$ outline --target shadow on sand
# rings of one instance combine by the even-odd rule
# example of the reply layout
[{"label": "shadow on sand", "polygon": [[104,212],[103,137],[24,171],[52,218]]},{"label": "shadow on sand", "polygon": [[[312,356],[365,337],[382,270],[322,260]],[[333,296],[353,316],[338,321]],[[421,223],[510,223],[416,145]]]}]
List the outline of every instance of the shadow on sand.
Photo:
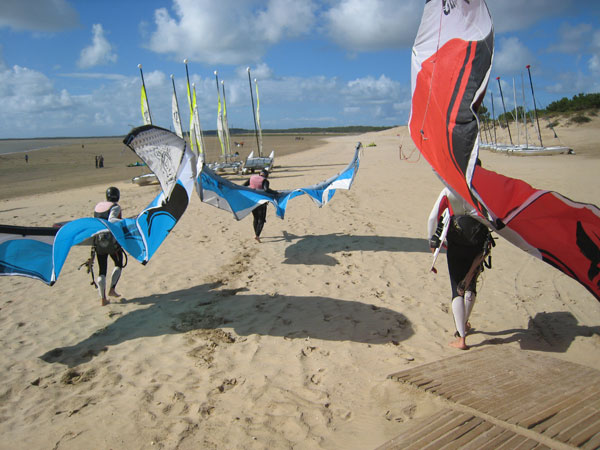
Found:
[{"label": "shadow on sand", "polygon": [[[512,329],[496,332],[486,332],[474,330],[473,334],[480,334],[494,337],[485,340],[470,347],[476,347],[488,345],[498,345],[518,342],[522,350],[530,350],[560,353],[566,352],[576,337],[591,337],[595,334],[600,336],[600,327],[579,326],[576,318],[570,312],[563,311],[559,312],[541,312],[530,318],[527,329]],[[496,337],[496,336],[510,335],[506,337]]]},{"label": "shadow on sand", "polygon": [[392,310],[359,302],[312,296],[308,297],[273,295],[236,295],[246,290],[217,290],[219,284],[206,284],[178,291],[128,300],[128,303],[150,306],[132,311],[121,316],[108,326],[95,332],[89,337],[74,345],[52,349],[39,358],[50,363],[57,362],[72,367],[89,361],[112,346],[139,338],[184,333],[195,330],[216,330],[220,328],[232,328],[238,336],[265,335],[296,339],[311,338],[338,341],[351,341],[376,345],[392,343],[396,345],[414,334],[412,326],[404,315]]},{"label": "shadow on sand", "polygon": [[339,233],[320,235],[297,236],[284,232],[283,240],[292,243],[285,248],[285,264],[326,265],[332,266],[338,264],[338,260],[329,255],[342,252],[363,251],[376,252],[380,251],[395,252],[416,252],[429,253],[429,248],[427,240],[418,238],[387,236],[351,235]]}]

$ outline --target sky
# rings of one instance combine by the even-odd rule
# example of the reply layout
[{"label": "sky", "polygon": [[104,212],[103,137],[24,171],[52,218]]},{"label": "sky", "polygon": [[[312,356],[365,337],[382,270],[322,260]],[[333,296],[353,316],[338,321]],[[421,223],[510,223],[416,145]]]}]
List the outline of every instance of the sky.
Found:
[{"label": "sky", "polygon": [[[379,126],[407,125],[410,112],[410,62],[411,50],[426,1],[422,0],[124,0],[3,0],[0,9],[0,139],[41,137],[118,136],[143,123],[140,108],[141,64],[154,125],[171,128],[171,103],[173,74],[185,130],[189,127],[186,88],[186,64],[191,82],[196,86],[202,129],[216,129],[217,99],[215,71],[225,87],[229,127],[254,129],[248,73],[259,83],[260,121],[263,129],[362,125]],[[500,76],[507,109],[514,106],[514,93],[520,106],[525,91],[527,109],[533,107],[526,65],[530,65],[537,107],[582,93],[600,93],[600,0],[487,0],[495,28],[495,52],[489,88],[497,109],[501,104],[496,77]]]}]

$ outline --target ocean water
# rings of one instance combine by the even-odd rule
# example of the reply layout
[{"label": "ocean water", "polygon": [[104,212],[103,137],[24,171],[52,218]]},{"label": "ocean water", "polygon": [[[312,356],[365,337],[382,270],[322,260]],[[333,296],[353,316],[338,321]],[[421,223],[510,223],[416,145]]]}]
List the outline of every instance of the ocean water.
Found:
[{"label": "ocean water", "polygon": [[67,144],[71,144],[83,141],[81,138],[60,138],[58,139],[18,139],[0,140],[0,154],[21,153]]}]

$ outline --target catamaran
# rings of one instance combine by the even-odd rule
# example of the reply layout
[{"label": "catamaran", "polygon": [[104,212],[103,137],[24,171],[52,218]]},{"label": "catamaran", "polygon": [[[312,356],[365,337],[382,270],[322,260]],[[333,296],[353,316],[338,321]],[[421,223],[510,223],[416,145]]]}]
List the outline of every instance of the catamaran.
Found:
[{"label": "catamaran", "polygon": [[[225,85],[222,79],[219,86],[218,72],[214,70],[218,97],[217,124],[217,135],[221,152],[221,159],[220,161],[207,164],[210,169],[216,172],[222,172],[230,170],[237,175],[242,168],[242,162],[238,160],[239,153],[231,154],[231,142],[227,116],[225,89]],[[221,100],[221,88],[222,90],[222,103]]]},{"label": "catamaran", "polygon": [[[519,117],[516,98],[516,91],[513,79],[513,91],[515,107],[514,119],[517,126],[517,136],[518,142],[514,144],[507,115],[502,88],[500,81],[500,76],[496,78],[504,112],[505,121],[504,125],[508,133],[510,144],[497,143],[495,126],[496,122],[494,111],[493,96],[492,99],[492,121],[494,128],[493,136],[490,132],[489,138],[486,134],[480,136],[480,147],[489,150],[496,152],[502,152],[511,155],[519,155],[523,156],[532,155],[537,155],[574,154],[574,150],[564,145],[546,146],[543,145],[540,126],[537,112],[537,108],[529,64],[526,67],[528,71],[534,106],[535,122],[531,121],[535,129],[537,123],[537,132],[539,140],[539,145],[532,145],[529,141],[527,119],[527,115],[523,107],[523,127],[525,135],[525,144],[520,143],[519,122]],[[524,89],[522,86],[523,94],[523,102],[525,105],[525,98]],[[554,137],[559,138],[553,128],[554,133]],[[491,131],[488,125],[487,131]]]},{"label": "catamaran", "polygon": [[254,122],[258,156],[255,157],[254,150],[249,154],[244,164],[242,171],[243,174],[258,171],[265,169],[271,172],[274,162],[274,150],[270,153],[269,157],[262,157],[262,131],[260,125],[259,95],[257,79],[254,80],[256,91],[256,108],[255,110],[252,85],[250,70],[249,66],[247,70],[250,89],[252,107]]}]

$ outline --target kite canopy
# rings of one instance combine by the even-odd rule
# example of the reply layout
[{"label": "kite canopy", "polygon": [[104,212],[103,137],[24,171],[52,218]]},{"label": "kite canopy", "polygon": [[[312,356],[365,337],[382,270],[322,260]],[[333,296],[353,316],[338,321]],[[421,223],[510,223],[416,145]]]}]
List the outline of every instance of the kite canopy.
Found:
[{"label": "kite canopy", "polygon": [[495,231],[518,247],[552,265],[579,282],[600,301],[600,210],[594,205],[575,202],[555,192],[535,189],[522,180],[508,177],[488,170],[476,164],[479,150],[477,110],[485,93],[491,69],[494,39],[492,20],[484,0],[471,0],[454,2],[427,2],[413,49],[412,60],[412,104],[409,128],[413,141],[438,175],[452,188],[473,206]]},{"label": "kite canopy", "polygon": [[185,142],[167,130],[152,126],[144,126],[131,131],[124,142],[151,167],[156,164],[156,148],[160,147],[163,153],[173,155],[161,159],[168,168],[162,167],[158,172],[161,186],[167,186],[174,180],[169,196],[163,190],[137,217],[128,218],[112,223],[103,219],[87,217],[71,221],[59,228],[47,227],[29,227],[0,225],[0,275],[20,275],[38,279],[51,285],[56,281],[72,246],[80,243],[100,232],[110,231],[125,251],[143,264],[147,263],[176,224],[186,209],[194,186],[196,159],[194,154],[186,147]]},{"label": "kite canopy", "polygon": [[218,208],[231,212],[237,220],[241,220],[259,205],[269,202],[273,204],[276,210],[276,215],[283,220],[288,201],[300,195],[306,194],[320,207],[327,203],[333,196],[337,189],[350,189],[358,170],[359,164],[359,155],[361,147],[360,141],[356,146],[353,159],[343,171],[324,181],[308,187],[280,191],[276,194],[256,190],[233,183],[221,177],[205,166],[198,176],[199,195],[202,201]]}]

